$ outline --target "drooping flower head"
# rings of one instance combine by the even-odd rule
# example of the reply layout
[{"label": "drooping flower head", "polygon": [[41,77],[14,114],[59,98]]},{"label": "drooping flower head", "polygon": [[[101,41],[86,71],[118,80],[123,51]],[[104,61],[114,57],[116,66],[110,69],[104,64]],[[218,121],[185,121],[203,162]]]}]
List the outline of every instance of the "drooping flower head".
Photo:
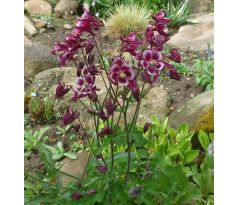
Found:
[{"label": "drooping flower head", "polygon": [[105,105],[107,113],[107,115],[108,117],[112,115],[116,109],[118,105],[112,98],[108,99],[107,98]]},{"label": "drooping flower head", "polygon": [[107,126],[103,128],[102,128],[100,132],[99,131],[98,136],[102,138],[103,137],[110,134],[111,132],[111,128]]},{"label": "drooping flower head", "polygon": [[127,36],[126,37],[121,39],[122,41],[122,51],[124,52],[128,52],[132,55],[134,56],[137,55],[137,50],[139,46],[140,46],[142,42],[136,38],[136,34],[137,33],[133,32],[131,33]]},{"label": "drooping flower head", "polygon": [[73,200],[79,200],[83,197],[82,196],[80,192],[73,192],[72,195],[71,195]]},{"label": "drooping flower head", "polygon": [[125,62],[125,60],[121,57],[116,57],[113,61],[112,65],[110,69],[110,78],[113,84],[116,85],[121,85],[128,86],[130,82],[130,81],[134,80],[135,76],[135,74],[131,66]]},{"label": "drooping flower head", "polygon": [[182,58],[181,57],[181,56],[178,51],[177,49],[173,49],[170,51],[170,55],[168,57],[172,60],[176,62],[181,63]]},{"label": "drooping flower head", "polygon": [[106,166],[105,166],[100,165],[96,166],[97,171],[101,174],[106,174],[108,169],[107,168]]},{"label": "drooping flower head", "polygon": [[136,198],[139,197],[140,194],[142,190],[142,187],[140,186],[136,186],[132,188],[129,190],[130,195],[132,198]]},{"label": "drooping flower head", "polygon": [[79,111],[75,110],[72,110],[68,108],[67,109],[63,116],[62,120],[64,125],[66,125],[74,121],[79,115],[80,114]]},{"label": "drooping flower head", "polygon": [[59,82],[56,88],[56,92],[55,95],[58,99],[59,98],[63,96],[67,93],[68,93],[71,88],[71,86],[69,85],[65,85],[65,83],[61,82]]}]

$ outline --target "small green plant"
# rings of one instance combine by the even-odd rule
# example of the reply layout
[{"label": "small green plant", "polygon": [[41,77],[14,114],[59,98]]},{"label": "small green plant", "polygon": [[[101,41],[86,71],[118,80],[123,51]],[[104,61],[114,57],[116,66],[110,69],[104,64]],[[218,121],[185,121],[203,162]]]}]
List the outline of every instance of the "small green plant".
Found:
[{"label": "small green plant", "polygon": [[44,127],[46,128],[43,128],[34,132],[33,131],[32,129],[26,129],[24,133],[24,150],[26,158],[28,156],[29,156],[32,151],[35,152],[36,152],[40,143],[44,143],[48,140],[48,136],[44,136],[45,134],[49,129],[49,127]]},{"label": "small green plant", "polygon": [[65,152],[63,147],[63,143],[60,141],[58,142],[56,142],[58,143],[54,146],[45,145],[45,146],[52,154],[52,159],[56,161],[57,161],[61,159],[65,156],[70,158],[71,159],[77,159],[77,156],[71,152]]},{"label": "small green plant", "polygon": [[214,59],[207,60],[199,59],[195,62],[194,69],[196,81],[197,84],[204,88],[205,91],[214,89]]},{"label": "small green plant", "polygon": [[[31,117],[34,121],[45,122],[49,122],[55,119],[55,113],[54,109],[55,105],[55,100],[52,98],[48,97],[44,98],[40,96],[31,96],[29,102],[24,106],[27,106],[29,110],[29,113]],[[26,100],[26,97],[25,98]]]},{"label": "small green plant", "polygon": [[123,5],[117,6],[113,12],[114,13],[110,13],[108,20],[106,21],[106,25],[108,33],[115,36],[121,36],[129,34],[131,32],[136,32],[140,33],[144,31],[148,25],[151,14],[149,10],[146,9],[146,7],[141,7],[135,4],[136,5]]},{"label": "small green plant", "polygon": [[49,2],[54,8],[56,6],[59,1],[60,0],[49,0]]}]

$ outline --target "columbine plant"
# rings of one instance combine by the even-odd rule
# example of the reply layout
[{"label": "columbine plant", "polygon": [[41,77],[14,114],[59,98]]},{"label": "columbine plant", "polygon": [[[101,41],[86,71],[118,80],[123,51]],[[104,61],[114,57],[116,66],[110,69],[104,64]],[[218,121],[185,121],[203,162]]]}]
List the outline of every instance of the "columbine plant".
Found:
[{"label": "columbine plant", "polygon": [[[114,138],[123,130],[123,137],[126,142],[125,146],[127,154],[127,165],[122,176],[126,187],[130,178],[131,160],[131,148],[133,143],[132,134],[134,131],[140,107],[141,101],[151,89],[157,84],[162,73],[166,74],[171,78],[177,80],[181,80],[174,66],[170,64],[170,60],[178,62],[181,62],[181,57],[176,49],[172,49],[170,53],[163,53],[164,45],[169,39],[167,32],[167,25],[170,21],[166,16],[166,12],[162,11],[155,14],[143,36],[139,35],[135,32],[131,33],[127,36],[120,36],[121,48],[118,55],[109,60],[109,68],[105,62],[105,55],[102,48],[101,31],[103,24],[99,19],[91,15],[88,10],[84,10],[84,14],[78,20],[76,26],[70,33],[66,34],[64,41],[55,44],[52,54],[56,55],[60,63],[60,67],[66,66],[69,62],[73,62],[76,66],[75,75],[75,85],[66,85],[62,82],[59,82],[56,89],[56,97],[62,97],[71,90],[73,92],[72,101],[79,101],[82,105],[94,118],[94,122],[96,137],[92,138],[92,133],[85,129],[81,119],[80,110],[72,110],[68,107],[62,118],[64,126],[76,121],[82,136],[86,138],[88,142],[96,163],[95,168],[99,174],[111,176],[108,185],[110,188],[113,177],[116,177],[114,172],[115,158],[115,143]],[[100,99],[98,95],[99,88],[97,87],[96,78],[102,78],[107,92],[105,99]],[[132,102],[136,102],[136,108],[131,121],[129,121],[127,116],[128,108]],[[135,198],[140,192],[142,188],[135,187],[130,187],[129,193]],[[108,140],[109,141],[110,149],[109,155],[102,151],[103,144]],[[73,199],[78,200],[82,197],[82,193],[76,192],[72,194]],[[131,56],[132,62],[126,61],[122,54],[128,52]],[[149,128],[150,124],[146,123],[144,130],[145,133]],[[96,64],[96,59],[99,59],[100,65]],[[85,103],[85,99],[89,100],[90,104]],[[112,201],[111,196],[109,196],[109,201]],[[115,115],[116,111],[120,114]],[[123,127],[119,127],[122,123]]]}]

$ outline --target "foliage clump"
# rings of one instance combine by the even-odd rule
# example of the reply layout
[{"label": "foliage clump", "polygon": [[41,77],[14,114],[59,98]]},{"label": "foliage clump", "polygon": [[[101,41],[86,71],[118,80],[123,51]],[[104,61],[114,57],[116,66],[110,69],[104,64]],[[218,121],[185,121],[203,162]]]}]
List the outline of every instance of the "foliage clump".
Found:
[{"label": "foliage clump", "polygon": [[149,19],[151,15],[151,12],[145,7],[139,6],[130,4],[132,5],[121,5],[116,7],[114,12],[110,14],[108,19],[107,20],[106,25],[108,33],[114,36],[120,36],[129,34],[131,32],[136,32],[140,33],[143,32],[148,25],[149,23]]}]

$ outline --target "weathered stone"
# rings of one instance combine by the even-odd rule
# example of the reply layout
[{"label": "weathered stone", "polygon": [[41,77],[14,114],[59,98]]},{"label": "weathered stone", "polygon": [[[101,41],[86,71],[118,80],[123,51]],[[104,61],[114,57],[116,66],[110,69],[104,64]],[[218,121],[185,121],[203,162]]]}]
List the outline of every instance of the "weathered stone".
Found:
[{"label": "weathered stone", "polygon": [[206,12],[210,11],[214,9],[214,0],[191,0],[189,1],[190,13],[194,14],[195,13],[199,13]]},{"label": "weathered stone", "polygon": [[31,0],[24,2],[24,6],[27,12],[31,14],[48,15],[50,15],[52,13],[52,9],[51,5],[47,2],[43,0]]},{"label": "weathered stone", "polygon": [[214,16],[213,12],[208,14],[204,15],[198,17],[193,20],[199,23],[196,24],[183,26],[179,29],[178,33],[171,37],[171,38],[168,42],[171,46],[180,48],[185,49],[189,49],[193,51],[200,51],[204,50],[208,47],[208,43],[213,50],[214,38]]},{"label": "weathered stone", "polygon": [[[77,153],[77,159],[75,160],[73,160],[69,158],[64,158],[60,163],[60,165],[62,165],[61,171],[62,171],[76,177],[81,178],[86,168],[89,157],[89,153],[85,151],[84,151]],[[70,182],[77,182],[77,180],[71,177],[61,174],[60,178],[60,182],[61,182],[63,186],[67,186]]]},{"label": "weathered stone", "polygon": [[79,7],[79,1],[73,0],[60,0],[58,4],[56,6],[54,10],[54,11],[58,17],[62,17],[67,18],[73,14],[78,13],[76,12]]},{"label": "weathered stone", "polygon": [[50,68],[55,67],[58,65],[58,61],[57,60],[51,53],[51,49],[44,45],[37,43],[30,43],[25,42],[24,45],[24,74],[26,78],[32,77],[36,74],[42,71],[46,70]]},{"label": "weathered stone", "polygon": [[24,16],[24,31],[26,31],[27,35],[32,36],[36,35],[38,32],[34,25],[28,17]]},{"label": "weathered stone", "polygon": [[206,92],[201,94],[192,99],[186,103],[186,104],[172,112],[169,117],[169,125],[174,128],[178,128],[181,124],[185,122],[189,125],[191,130],[197,131],[202,130],[209,132],[213,132],[214,130],[214,91],[208,91]]},{"label": "weathered stone", "polygon": [[38,29],[42,28],[46,28],[47,24],[45,21],[41,20],[37,20],[35,23],[35,27]]}]

